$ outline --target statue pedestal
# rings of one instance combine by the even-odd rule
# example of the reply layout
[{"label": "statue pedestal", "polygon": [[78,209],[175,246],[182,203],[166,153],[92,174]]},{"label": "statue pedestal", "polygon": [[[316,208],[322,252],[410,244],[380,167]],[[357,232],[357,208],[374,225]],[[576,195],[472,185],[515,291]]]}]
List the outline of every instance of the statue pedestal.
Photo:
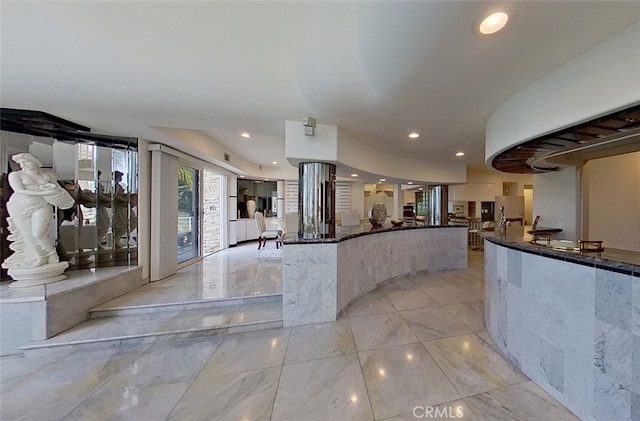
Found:
[{"label": "statue pedestal", "polygon": [[9,268],[8,273],[15,281],[8,286],[11,288],[18,288],[36,286],[56,282],[67,278],[64,272],[69,265],[68,262],[61,262],[53,264],[48,264],[33,268]]}]

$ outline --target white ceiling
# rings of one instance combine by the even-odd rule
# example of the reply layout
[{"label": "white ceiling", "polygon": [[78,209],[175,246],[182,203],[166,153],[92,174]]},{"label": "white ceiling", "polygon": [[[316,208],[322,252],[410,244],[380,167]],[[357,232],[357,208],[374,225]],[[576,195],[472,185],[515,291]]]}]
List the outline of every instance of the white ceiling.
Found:
[{"label": "white ceiling", "polygon": [[[496,2],[472,1],[372,2],[1,2],[1,70],[0,101],[3,107],[42,110],[87,126],[99,133],[140,137],[176,146],[178,141],[153,127],[181,129],[203,133],[253,163],[269,167],[287,165],[284,156],[284,120],[298,120],[311,115],[320,123],[341,126],[354,138],[384,152],[428,162],[465,162],[476,167],[484,164],[484,131],[487,120],[500,104],[522,88],[640,19],[640,1]],[[476,36],[474,29],[479,18],[498,7],[509,12],[511,19],[505,31],[492,38]],[[417,141],[409,141],[406,135],[414,129],[423,134]],[[254,137],[245,141],[238,134],[248,130]],[[466,157],[455,158],[456,151],[466,151]]]}]

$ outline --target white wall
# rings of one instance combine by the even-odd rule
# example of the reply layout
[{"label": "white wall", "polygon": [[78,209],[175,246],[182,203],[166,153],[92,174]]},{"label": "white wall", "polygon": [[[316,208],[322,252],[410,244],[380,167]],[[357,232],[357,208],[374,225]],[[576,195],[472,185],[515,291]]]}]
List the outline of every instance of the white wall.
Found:
[{"label": "white wall", "polygon": [[561,228],[564,231],[555,237],[561,239],[576,240],[579,236],[578,224],[579,218],[579,191],[578,170],[574,166],[557,172],[533,175],[533,212],[533,216],[541,215],[539,226]]},{"label": "white wall", "polygon": [[524,189],[524,216],[526,225],[533,225],[533,189]]},{"label": "white wall", "polygon": [[297,167],[298,161],[338,162],[338,130],[337,126],[318,124],[314,136],[306,136],[304,133],[304,127],[300,121],[285,121],[285,156],[291,163]]},{"label": "white wall", "polygon": [[582,186],[583,184],[586,230],[584,239],[604,241],[603,246],[640,252],[640,152],[627,154],[592,160],[586,163],[583,170]]},{"label": "white wall", "polygon": [[352,210],[357,212],[361,215],[361,219],[366,217],[364,202],[364,183],[360,182],[352,182],[351,187],[351,206]]}]

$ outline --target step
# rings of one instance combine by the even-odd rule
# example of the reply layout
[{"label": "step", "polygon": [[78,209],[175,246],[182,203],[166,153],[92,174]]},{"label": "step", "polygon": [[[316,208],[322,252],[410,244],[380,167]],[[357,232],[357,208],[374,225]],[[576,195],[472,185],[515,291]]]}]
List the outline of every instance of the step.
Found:
[{"label": "step", "polygon": [[146,344],[160,341],[175,340],[214,335],[277,328],[283,326],[281,301],[273,300],[269,302],[250,302],[245,304],[209,307],[193,309],[178,309],[147,313],[101,317],[91,319],[50,339],[31,342],[20,347],[20,351],[30,355],[57,349],[94,349],[110,347]]},{"label": "step", "polygon": [[141,266],[125,267],[120,266],[87,270],[79,270],[66,273],[68,279],[45,285],[12,289],[7,283],[0,284],[0,318],[2,322],[2,332],[0,336],[0,355],[10,355],[19,352],[20,345],[34,341],[40,341],[66,331],[87,319],[89,310],[99,304],[127,293],[142,286],[146,282],[142,280],[142,270]]},{"label": "step", "polygon": [[190,310],[219,307],[243,305],[254,303],[268,303],[277,302],[282,303],[282,294],[269,294],[265,295],[223,299],[191,301],[176,303],[168,303],[128,306],[111,307],[108,303],[96,307],[90,310],[90,318],[97,318],[145,314],[181,310]]}]

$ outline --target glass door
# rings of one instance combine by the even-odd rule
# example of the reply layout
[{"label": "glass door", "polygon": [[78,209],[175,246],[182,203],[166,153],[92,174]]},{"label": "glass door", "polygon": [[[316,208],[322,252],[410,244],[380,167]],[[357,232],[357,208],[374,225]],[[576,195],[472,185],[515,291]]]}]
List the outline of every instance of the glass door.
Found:
[{"label": "glass door", "polygon": [[182,263],[200,256],[200,223],[199,200],[200,194],[199,189],[200,171],[184,165],[180,165],[178,169],[178,217],[177,260],[178,264]]}]

